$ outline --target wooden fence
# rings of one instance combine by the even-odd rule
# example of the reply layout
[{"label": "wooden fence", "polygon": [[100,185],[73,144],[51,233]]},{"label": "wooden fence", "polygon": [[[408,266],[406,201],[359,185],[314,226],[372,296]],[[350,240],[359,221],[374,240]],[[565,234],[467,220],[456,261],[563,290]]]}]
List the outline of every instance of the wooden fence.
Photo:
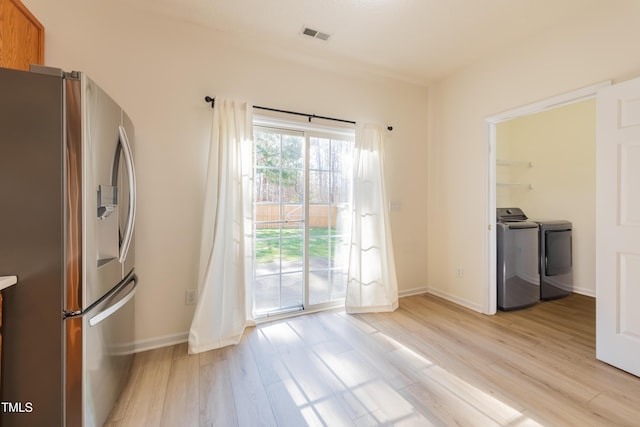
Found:
[{"label": "wooden fence", "polygon": [[[257,228],[278,228],[282,221],[282,228],[294,227],[298,227],[299,223],[293,222],[289,223],[286,221],[299,221],[303,219],[304,206],[299,204],[282,205],[282,213],[280,209],[281,205],[277,204],[258,204],[256,208],[254,220]],[[310,227],[326,228],[330,226],[335,228],[337,215],[337,207],[329,205],[310,205],[308,222]]]}]

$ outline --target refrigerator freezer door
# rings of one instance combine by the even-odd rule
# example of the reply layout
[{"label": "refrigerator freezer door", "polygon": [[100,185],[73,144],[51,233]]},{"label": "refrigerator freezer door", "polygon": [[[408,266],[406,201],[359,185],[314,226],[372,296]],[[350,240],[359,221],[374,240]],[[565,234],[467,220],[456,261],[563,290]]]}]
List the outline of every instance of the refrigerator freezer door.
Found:
[{"label": "refrigerator freezer door", "polygon": [[112,295],[84,316],[83,324],[86,342],[84,413],[84,427],[102,426],[105,422],[127,380],[133,358],[134,346],[133,325],[135,300],[134,296],[137,284],[137,278],[133,273],[122,283]]},{"label": "refrigerator freezer door", "polygon": [[[90,427],[102,426],[106,421],[128,377],[134,352],[133,322],[135,309],[135,292],[138,278],[132,273],[109,293],[83,314],[65,319],[67,331],[82,339],[69,340],[67,344],[68,361],[67,366],[66,395],[66,419],[67,425]],[[83,364],[73,363],[74,355],[83,355]]]}]

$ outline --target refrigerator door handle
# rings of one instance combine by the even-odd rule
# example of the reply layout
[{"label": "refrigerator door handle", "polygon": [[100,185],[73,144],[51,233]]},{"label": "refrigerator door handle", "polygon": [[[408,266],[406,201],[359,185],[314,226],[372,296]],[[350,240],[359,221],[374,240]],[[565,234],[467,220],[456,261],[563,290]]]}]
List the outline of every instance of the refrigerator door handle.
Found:
[{"label": "refrigerator door handle", "polygon": [[129,181],[129,205],[128,218],[123,237],[119,258],[119,262],[123,263],[126,259],[133,236],[133,231],[135,222],[136,206],[136,185],[135,170],[133,160],[133,156],[130,144],[124,126],[120,125],[119,130],[121,144],[127,170],[127,174]]},{"label": "refrigerator door handle", "polygon": [[109,306],[89,319],[89,325],[92,327],[97,325],[115,313],[124,306],[135,296],[137,285],[138,280],[136,275],[134,274],[126,283],[123,287],[126,287],[127,284],[133,281],[134,285],[127,293],[124,297],[120,298],[117,302]]}]

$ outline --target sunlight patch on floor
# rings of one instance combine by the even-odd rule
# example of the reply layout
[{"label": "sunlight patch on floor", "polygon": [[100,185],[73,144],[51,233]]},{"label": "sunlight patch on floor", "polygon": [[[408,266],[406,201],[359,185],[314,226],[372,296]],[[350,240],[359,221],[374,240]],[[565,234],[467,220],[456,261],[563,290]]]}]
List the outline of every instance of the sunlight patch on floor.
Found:
[{"label": "sunlight patch on floor", "polygon": [[291,327],[287,322],[280,322],[282,323],[277,323],[261,326],[258,332],[264,334],[268,339],[272,345],[276,347],[286,345],[302,345],[302,341],[299,335]]},{"label": "sunlight patch on floor", "polygon": [[280,359],[289,373],[289,378],[283,378],[281,384],[297,411],[307,425],[329,426],[346,424],[367,425],[470,425],[540,427],[541,425],[490,393],[484,391],[429,360],[419,353],[365,322],[359,321],[354,324],[332,324],[332,329],[336,327],[355,327],[366,333],[366,339],[340,346],[329,340],[309,346],[297,330],[300,325],[291,325],[299,320],[291,320],[261,327],[260,331],[281,355]]}]

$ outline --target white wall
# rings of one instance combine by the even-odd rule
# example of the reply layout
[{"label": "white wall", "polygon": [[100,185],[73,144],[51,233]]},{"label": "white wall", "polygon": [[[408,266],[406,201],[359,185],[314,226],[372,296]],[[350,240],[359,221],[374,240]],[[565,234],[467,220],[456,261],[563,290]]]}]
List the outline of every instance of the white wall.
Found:
[{"label": "white wall", "polygon": [[[595,296],[595,179],[596,107],[595,98],[584,101],[503,122],[497,125],[496,150],[499,159],[525,162],[504,166],[497,165],[496,180],[500,182],[499,174],[503,173],[506,182],[532,185],[532,190],[527,187],[497,187],[496,207],[520,207],[530,219],[569,220],[573,227],[573,275],[575,292]],[[533,167],[527,166],[530,161]]]},{"label": "white wall", "polygon": [[[624,0],[603,3],[602,9],[591,12],[578,12],[561,26],[547,29],[536,38],[478,62],[429,88],[429,139],[428,284],[431,291],[480,311],[488,311],[488,225],[490,221],[488,189],[488,128],[485,120],[498,113],[609,79],[619,81],[640,76],[640,56],[635,54],[640,33],[640,2]],[[464,268],[463,278],[455,276],[458,265]]]},{"label": "white wall", "polygon": [[137,316],[135,330],[139,349],[186,338],[194,306],[184,306],[184,290],[197,287],[202,198],[208,138],[210,133],[211,108],[202,101],[205,95],[232,97],[261,105],[360,121],[394,125],[387,144],[390,198],[402,204],[401,210],[392,212],[392,226],[400,292],[410,293],[426,286],[427,232],[425,214],[427,207],[426,136],[427,92],[424,88],[362,75],[329,71],[336,66],[312,69],[301,64],[266,56],[222,34],[194,25],[140,12],[120,2],[23,0],[45,27],[45,61],[47,65],[85,71],[128,111],[136,126],[136,152],[139,200],[136,248],[137,269],[141,282],[136,304]]}]

